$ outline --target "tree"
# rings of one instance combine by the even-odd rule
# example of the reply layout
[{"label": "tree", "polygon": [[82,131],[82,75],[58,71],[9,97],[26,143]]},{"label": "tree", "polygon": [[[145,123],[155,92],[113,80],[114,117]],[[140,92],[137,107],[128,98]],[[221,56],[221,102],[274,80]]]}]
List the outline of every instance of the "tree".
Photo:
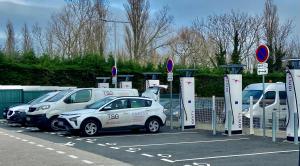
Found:
[{"label": "tree", "polygon": [[66,58],[71,58],[74,56],[80,56],[89,53],[103,54],[105,46],[106,40],[106,33],[105,22],[107,10],[106,8],[106,4],[104,0],[82,0],[80,1],[73,1],[69,3],[64,7],[62,11],[52,16],[51,23],[50,25],[51,29],[52,36],[48,36],[48,39],[53,41],[56,45],[52,48],[57,52],[61,54]]},{"label": "tree", "polygon": [[22,29],[23,42],[22,44],[23,46],[22,49],[23,47],[23,51],[24,53],[29,52],[33,52],[32,39],[30,34],[30,30],[29,32],[28,27],[26,23],[25,23],[23,28]]},{"label": "tree", "polygon": [[238,64],[244,62],[248,57],[253,56],[252,52],[253,52],[256,43],[257,35],[261,26],[261,23],[257,17],[251,16],[245,13],[233,11],[229,13],[218,15],[213,15],[209,16],[206,20],[202,20],[196,19],[193,24],[196,30],[205,34],[206,38],[210,38],[214,41],[215,47],[215,61],[217,67],[226,63],[233,63]]},{"label": "tree", "polygon": [[263,17],[264,23],[263,22],[264,39],[268,46],[270,51],[269,67],[270,71],[276,70],[275,71],[281,70],[282,64],[282,59],[286,54],[287,39],[289,38],[290,33],[292,30],[292,21],[290,20],[283,24],[281,24],[279,18],[278,14],[277,7],[273,2],[273,0],[266,0],[265,5],[264,13]]},{"label": "tree", "polygon": [[14,28],[12,23],[9,19],[6,25],[6,37],[7,35],[5,46],[5,51],[6,55],[7,55],[11,56],[15,54],[16,50],[15,52],[15,37]]},{"label": "tree", "polygon": [[150,4],[148,0],[128,0],[128,4],[124,4],[124,6],[129,24],[130,25],[125,26],[125,35],[126,33],[125,41],[128,52],[130,55],[131,59],[134,59],[138,61],[142,60],[146,60],[150,59],[149,56],[150,53],[157,49],[167,45],[166,39],[164,40],[169,33],[169,26],[172,21],[172,17],[168,15],[168,11],[166,7],[165,7],[157,13],[155,18],[151,21],[150,14]]},{"label": "tree", "polygon": [[173,55],[177,56],[179,58],[180,64],[184,65],[188,65],[196,67],[196,65],[206,66],[207,67],[211,65],[211,62],[209,50],[209,43],[210,43],[207,38],[206,40],[203,35],[198,31],[194,29],[189,27],[185,27],[185,28],[180,29],[178,33],[175,37],[171,38],[169,44]]}]

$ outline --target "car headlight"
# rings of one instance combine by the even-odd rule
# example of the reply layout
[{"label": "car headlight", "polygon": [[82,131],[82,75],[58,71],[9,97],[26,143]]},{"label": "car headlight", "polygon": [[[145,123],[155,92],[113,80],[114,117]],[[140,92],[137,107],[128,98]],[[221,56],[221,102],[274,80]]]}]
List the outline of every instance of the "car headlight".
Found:
[{"label": "car headlight", "polygon": [[81,116],[76,116],[68,119],[71,121],[77,121],[77,118]]},{"label": "car headlight", "polygon": [[40,110],[46,110],[50,108],[50,105],[43,105],[45,106],[41,106],[37,109]]}]

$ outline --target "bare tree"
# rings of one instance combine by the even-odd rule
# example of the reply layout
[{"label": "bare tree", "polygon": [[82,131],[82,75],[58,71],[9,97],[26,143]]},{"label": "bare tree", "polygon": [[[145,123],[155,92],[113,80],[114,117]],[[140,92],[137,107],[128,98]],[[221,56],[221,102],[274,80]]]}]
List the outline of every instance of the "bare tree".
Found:
[{"label": "bare tree", "polygon": [[86,53],[96,53],[103,54],[106,42],[106,32],[105,23],[102,21],[106,19],[107,10],[105,2],[102,0],[82,0],[80,1],[73,1],[66,6],[61,12],[57,14],[52,16],[51,24],[51,28],[52,36],[47,36],[56,43],[53,48],[58,52],[59,52],[65,57],[70,58],[74,56],[82,55]]},{"label": "bare tree", "polygon": [[25,23],[22,29],[23,44],[22,42],[23,53],[24,52],[29,52],[33,51],[33,47],[32,40],[30,32],[26,23]]},{"label": "bare tree", "polygon": [[209,45],[210,42],[206,39],[204,37],[200,32],[192,28],[186,27],[181,29],[175,37],[171,38],[170,43],[170,47],[172,51],[172,54],[178,57],[179,59],[180,64],[184,65],[188,65],[196,67],[196,65],[206,66],[207,67],[211,65],[211,63]]},{"label": "bare tree", "polygon": [[264,33],[264,39],[266,42],[270,50],[270,54],[269,67],[272,72],[273,68],[275,70],[280,70],[282,66],[282,63],[281,58],[285,56],[286,52],[285,48],[287,44],[287,40],[292,30],[292,21],[290,20],[283,24],[281,24],[279,18],[278,14],[277,7],[273,2],[273,0],[266,0],[263,19],[264,19],[263,29]]},{"label": "bare tree", "polygon": [[193,24],[195,29],[205,34],[206,38],[210,38],[214,41],[216,50],[215,57],[215,67],[229,62],[232,63],[241,63],[245,61],[248,57],[253,55],[252,53],[255,48],[258,34],[261,26],[261,23],[257,17],[247,15],[249,14],[232,11],[228,14],[216,15],[209,16],[206,20],[202,20],[196,19]]},{"label": "bare tree", "polygon": [[157,13],[155,18],[151,21],[150,14],[150,4],[148,0],[128,0],[128,4],[123,4],[127,15],[127,18],[131,25],[125,27],[126,38],[125,40],[127,49],[132,59],[139,60],[144,60],[149,59],[148,55],[155,50],[164,46],[167,44],[165,38],[169,33],[169,26],[172,21],[172,17],[168,15],[168,11],[166,7],[165,7]]},{"label": "bare tree", "polygon": [[6,37],[7,35],[5,46],[5,53],[10,56],[14,55],[16,53],[15,46],[15,37],[14,28],[12,23],[9,19],[6,25]]}]

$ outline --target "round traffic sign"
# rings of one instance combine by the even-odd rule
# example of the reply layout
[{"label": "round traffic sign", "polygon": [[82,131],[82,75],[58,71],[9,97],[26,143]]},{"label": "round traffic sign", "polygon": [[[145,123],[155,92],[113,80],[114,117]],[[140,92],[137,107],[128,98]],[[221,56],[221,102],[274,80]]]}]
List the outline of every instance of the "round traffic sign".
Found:
[{"label": "round traffic sign", "polygon": [[265,63],[269,58],[269,48],[265,45],[261,45],[257,48],[256,53],[256,57],[257,61],[259,61],[261,63]]},{"label": "round traffic sign", "polygon": [[168,73],[171,73],[173,71],[174,63],[172,59],[170,58],[168,58],[167,63],[167,69]]},{"label": "round traffic sign", "polygon": [[114,65],[112,68],[112,69],[111,73],[112,71],[112,75],[113,77],[117,75],[117,69]]}]

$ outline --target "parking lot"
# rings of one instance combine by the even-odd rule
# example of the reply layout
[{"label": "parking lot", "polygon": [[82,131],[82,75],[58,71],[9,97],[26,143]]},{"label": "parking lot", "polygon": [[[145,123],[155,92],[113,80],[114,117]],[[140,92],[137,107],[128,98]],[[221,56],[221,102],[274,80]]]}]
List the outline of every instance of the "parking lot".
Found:
[{"label": "parking lot", "polygon": [[[63,131],[57,132],[42,132],[35,128],[29,127],[23,127],[9,126],[2,120],[0,127],[10,133],[15,133],[38,138],[53,143],[57,144],[66,149],[74,148],[94,154],[99,155],[133,165],[176,165],[180,166],[213,165],[231,166],[236,165],[263,165],[297,165],[298,161],[298,146],[280,139],[277,143],[272,143],[270,138],[265,138],[256,136],[242,135],[237,135],[229,137],[220,133],[216,136],[212,136],[211,132],[200,130],[188,130],[181,132],[176,130],[170,131],[167,127],[163,128],[161,132],[157,134],[148,134],[142,131],[134,133],[125,131],[123,132],[107,132],[95,137],[85,137],[73,136]],[[10,136],[14,138],[13,134],[5,135],[4,131],[0,137]],[[94,161],[84,162],[91,165],[95,163]]]}]

